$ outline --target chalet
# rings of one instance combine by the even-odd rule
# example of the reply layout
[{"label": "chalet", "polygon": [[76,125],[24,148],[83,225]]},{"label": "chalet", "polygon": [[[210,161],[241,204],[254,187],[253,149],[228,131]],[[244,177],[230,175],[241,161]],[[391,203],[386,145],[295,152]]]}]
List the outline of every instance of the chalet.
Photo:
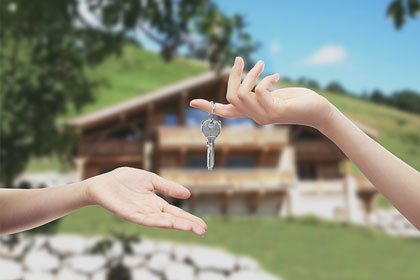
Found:
[{"label": "chalet", "polygon": [[[190,100],[200,98],[226,103],[225,95],[228,76],[226,71],[219,74],[209,72],[174,84],[92,113],[76,118],[71,121],[80,134],[77,156],[77,166],[81,180],[123,166],[129,166],[152,171],[168,179],[182,184],[191,190],[193,196],[187,201],[171,200],[172,203],[197,214],[256,215],[297,215],[312,214],[331,219],[362,221],[372,209],[376,191],[368,182],[352,175],[350,163],[343,153],[328,139],[312,128],[292,125],[279,125],[259,126],[249,119],[222,119],[222,132],[216,141],[215,156],[215,169],[209,172],[206,167],[206,141],[199,128],[202,120],[208,118],[206,113],[188,106]],[[357,124],[372,137],[377,137],[377,132],[361,124]]]}]

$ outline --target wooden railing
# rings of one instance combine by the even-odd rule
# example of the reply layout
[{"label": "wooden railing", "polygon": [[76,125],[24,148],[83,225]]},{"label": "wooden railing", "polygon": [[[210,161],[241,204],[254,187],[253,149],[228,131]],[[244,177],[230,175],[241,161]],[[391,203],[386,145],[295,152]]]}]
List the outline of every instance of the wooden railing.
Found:
[{"label": "wooden railing", "polygon": [[209,191],[222,189],[228,191],[237,191],[258,190],[262,191],[269,190],[277,190],[286,188],[291,185],[294,178],[293,173],[279,171],[273,168],[243,169],[215,169],[211,171],[203,169],[191,169],[169,168],[165,168],[160,170],[159,174],[165,178],[179,183],[190,188],[197,190]]},{"label": "wooden railing", "polygon": [[[289,140],[289,136],[288,127],[276,127],[271,129],[253,128],[223,128],[221,134],[217,139],[217,145],[224,147],[238,148],[245,149],[255,147],[275,147],[280,148],[288,144]],[[202,134],[200,128],[182,127],[158,127],[158,144],[161,149],[178,149],[181,147],[196,148],[202,148],[206,140]]]},{"label": "wooden railing", "polygon": [[107,141],[82,143],[79,148],[79,155],[86,156],[101,156],[122,155],[141,155],[143,151],[143,143],[138,141],[114,140],[109,140]]},{"label": "wooden railing", "polygon": [[344,178],[342,179],[334,179],[328,180],[324,179],[312,180],[306,180],[300,181],[297,183],[297,187],[300,193],[303,194],[327,194],[342,193],[344,190],[345,185],[345,181]]}]

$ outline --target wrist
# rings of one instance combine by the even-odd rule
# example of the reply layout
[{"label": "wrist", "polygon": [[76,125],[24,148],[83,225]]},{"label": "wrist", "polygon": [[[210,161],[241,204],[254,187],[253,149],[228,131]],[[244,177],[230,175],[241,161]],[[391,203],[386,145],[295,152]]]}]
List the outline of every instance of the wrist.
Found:
[{"label": "wrist", "polygon": [[321,133],[330,138],[332,132],[336,130],[336,126],[337,126],[340,119],[341,113],[333,104],[329,103],[329,105],[328,112],[326,117],[317,127],[317,128]]},{"label": "wrist", "polygon": [[74,189],[74,193],[76,194],[78,200],[82,206],[86,206],[95,204],[94,200],[92,198],[90,190],[90,184],[89,179],[71,185]]}]

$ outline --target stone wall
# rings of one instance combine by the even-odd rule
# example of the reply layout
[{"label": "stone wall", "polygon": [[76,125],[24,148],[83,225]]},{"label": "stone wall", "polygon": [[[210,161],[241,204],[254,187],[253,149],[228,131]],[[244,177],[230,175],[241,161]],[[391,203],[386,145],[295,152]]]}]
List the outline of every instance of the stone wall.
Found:
[{"label": "stone wall", "polygon": [[54,279],[65,280],[98,280],[113,279],[123,280],[128,279],[139,280],[221,280],[272,280],[281,279],[263,271],[254,259],[244,256],[237,256],[222,250],[208,247],[183,245],[166,242],[157,242],[149,240],[134,240],[128,241],[120,238],[110,239],[99,237],[85,238],[75,235],[56,235],[52,236],[19,234],[0,237],[0,279],[5,280],[50,280]]},{"label": "stone wall", "polygon": [[371,214],[370,219],[371,224],[379,230],[393,236],[418,237],[420,237],[420,231],[407,220],[399,211],[394,208],[386,210],[382,209],[376,211]]}]

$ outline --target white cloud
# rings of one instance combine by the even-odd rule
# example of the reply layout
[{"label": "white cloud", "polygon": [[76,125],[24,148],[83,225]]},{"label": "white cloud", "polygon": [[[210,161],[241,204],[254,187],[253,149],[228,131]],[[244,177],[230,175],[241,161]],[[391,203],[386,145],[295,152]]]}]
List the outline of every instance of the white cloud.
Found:
[{"label": "white cloud", "polygon": [[305,63],[309,65],[328,65],[337,64],[341,62],[346,58],[347,54],[345,48],[341,46],[337,45],[325,45],[315,52],[305,60]]},{"label": "white cloud", "polygon": [[275,55],[279,54],[281,50],[281,47],[279,43],[280,42],[275,41],[271,42],[271,43],[269,47],[270,54]]}]

